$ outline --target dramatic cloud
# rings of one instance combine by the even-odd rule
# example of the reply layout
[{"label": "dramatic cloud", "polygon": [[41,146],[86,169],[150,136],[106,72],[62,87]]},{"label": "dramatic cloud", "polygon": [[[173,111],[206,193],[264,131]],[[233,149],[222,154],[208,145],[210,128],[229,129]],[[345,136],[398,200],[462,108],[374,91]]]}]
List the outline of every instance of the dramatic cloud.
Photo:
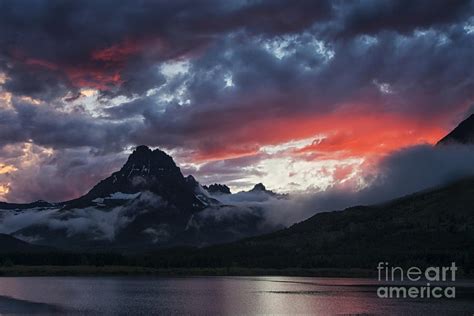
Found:
[{"label": "dramatic cloud", "polygon": [[425,29],[442,26],[470,17],[470,12],[473,8],[472,1],[468,0],[455,0],[447,2],[440,0],[423,0],[411,1],[407,0],[391,1],[384,0],[380,1],[376,0],[369,0],[367,1],[358,1],[353,3],[347,8],[342,8],[343,21],[341,34],[345,36],[352,36],[360,34],[375,34],[385,30],[391,30],[403,33],[409,33],[416,29]]},{"label": "dramatic cloud", "polygon": [[5,194],[11,202],[29,202],[37,200],[44,200],[56,202],[75,198],[88,191],[99,181],[108,176],[122,165],[127,158],[123,155],[114,153],[106,155],[98,154],[86,149],[67,149],[57,151],[29,143],[4,146],[0,151],[5,163],[1,170],[6,172],[0,172],[0,183],[5,183]]},{"label": "dramatic cloud", "polygon": [[[474,44],[474,0],[432,1],[365,0],[361,1],[208,1],[197,3],[193,1],[40,1],[4,1],[0,2],[0,199],[28,201],[40,198],[55,200],[68,199],[86,192],[94,182],[121,165],[131,147],[142,144],[164,148],[175,156],[186,172],[196,174],[204,183],[227,182],[237,191],[263,180],[270,188],[285,191],[325,190],[336,184],[354,181],[365,183],[362,172],[384,170],[383,160],[403,147],[435,143],[470,111],[474,102],[474,76],[472,70],[472,48]],[[34,160],[23,152],[26,146],[38,157]]]}]

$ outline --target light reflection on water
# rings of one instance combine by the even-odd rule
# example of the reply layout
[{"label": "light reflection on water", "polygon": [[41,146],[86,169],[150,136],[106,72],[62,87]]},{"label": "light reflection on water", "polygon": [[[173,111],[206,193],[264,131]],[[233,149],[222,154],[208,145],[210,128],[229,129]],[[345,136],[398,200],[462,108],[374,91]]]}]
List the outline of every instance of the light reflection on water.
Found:
[{"label": "light reflection on water", "polygon": [[[290,314],[338,315],[344,314],[385,315],[457,315],[461,314],[472,315],[474,311],[474,301],[471,294],[454,300],[419,300],[379,299],[376,295],[376,281],[368,279],[277,277],[202,277],[180,278],[126,277],[13,277],[0,279],[0,314],[20,313],[27,314],[35,313],[98,314],[123,315],[128,314],[136,315],[167,314],[223,315]],[[471,282],[463,285],[472,288]]]}]

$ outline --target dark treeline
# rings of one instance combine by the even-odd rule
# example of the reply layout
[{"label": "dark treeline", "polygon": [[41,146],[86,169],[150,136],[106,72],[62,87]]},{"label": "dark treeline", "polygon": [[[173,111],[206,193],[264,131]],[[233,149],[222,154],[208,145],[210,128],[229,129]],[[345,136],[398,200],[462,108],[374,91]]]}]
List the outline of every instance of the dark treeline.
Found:
[{"label": "dark treeline", "polygon": [[202,249],[190,248],[174,248],[146,254],[134,255],[128,255],[112,253],[75,253],[59,252],[28,254],[13,253],[0,255],[0,265],[7,267],[19,265],[32,266],[105,266],[121,266],[146,267],[160,269],[187,268],[233,268],[286,269],[316,269],[327,268],[352,269],[356,268],[365,269],[375,269],[379,261],[385,261],[393,265],[405,267],[416,266],[420,267],[449,265],[453,260],[460,269],[460,275],[474,275],[474,262],[471,251],[463,252],[441,253],[428,252],[396,253],[365,252],[357,254],[328,252],[324,253],[299,253],[290,250],[286,251],[278,247],[255,250],[236,244],[230,247],[216,246]]}]

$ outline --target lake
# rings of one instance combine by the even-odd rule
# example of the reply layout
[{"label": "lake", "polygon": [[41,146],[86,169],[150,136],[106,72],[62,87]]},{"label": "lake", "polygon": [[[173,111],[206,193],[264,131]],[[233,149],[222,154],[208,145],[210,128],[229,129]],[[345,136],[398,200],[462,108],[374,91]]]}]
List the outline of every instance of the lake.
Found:
[{"label": "lake", "polygon": [[369,279],[343,278],[274,277],[88,277],[2,277],[0,281],[0,315],[19,314],[69,314],[152,315],[165,315],[182,314],[205,315],[307,314],[322,315],[374,314],[379,315],[474,315],[473,283],[468,282],[456,284],[460,294],[456,299],[432,299],[428,300],[402,299],[381,299],[376,296],[377,281]]}]

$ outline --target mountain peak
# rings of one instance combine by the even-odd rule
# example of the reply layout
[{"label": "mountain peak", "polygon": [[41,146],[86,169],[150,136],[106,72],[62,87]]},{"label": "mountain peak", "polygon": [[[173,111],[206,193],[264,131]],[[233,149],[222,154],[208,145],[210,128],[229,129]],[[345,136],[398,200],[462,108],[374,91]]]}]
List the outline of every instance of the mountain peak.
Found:
[{"label": "mountain peak", "polygon": [[149,169],[153,166],[158,167],[168,168],[172,168],[176,167],[172,157],[165,153],[165,152],[158,149],[152,150],[148,147],[144,145],[141,145],[136,147],[136,148],[129,157],[127,163],[123,166],[125,168],[135,165],[135,167],[139,166],[143,166]]},{"label": "mountain peak", "polygon": [[173,182],[178,179],[180,182],[184,183],[184,178],[179,168],[175,163],[172,157],[158,149],[152,150],[146,146],[142,145],[135,148],[125,164],[117,174],[114,175],[117,177],[124,178],[131,182],[135,186],[140,187],[144,184],[158,182]]},{"label": "mountain peak", "polygon": [[144,145],[140,145],[135,148],[134,152],[150,152],[152,151],[148,146]]},{"label": "mountain peak", "polygon": [[259,183],[255,185],[251,191],[267,191],[266,187],[261,183]]},{"label": "mountain peak", "polygon": [[471,114],[468,118],[461,122],[458,126],[442,139],[436,145],[441,145],[457,143],[462,144],[474,144],[474,114]]},{"label": "mountain peak", "polygon": [[141,157],[145,157],[151,156],[153,152],[149,147],[144,145],[139,145],[141,146],[137,146],[130,155],[128,160],[131,160],[138,159]]},{"label": "mountain peak", "polygon": [[263,183],[258,183],[249,191],[248,192],[252,193],[256,193],[258,194],[263,193],[266,195],[272,196],[278,198],[286,198],[289,196],[286,194],[282,194],[276,193],[272,191],[267,189]]},{"label": "mountain peak", "polygon": [[137,147],[129,157],[127,161],[121,169],[99,183],[83,197],[78,199],[81,201],[91,201],[97,198],[103,198],[118,193],[133,194],[145,191],[150,191],[171,203],[184,208],[193,209],[201,206],[201,203],[197,200],[182,174],[180,169],[175,163],[172,157],[158,149],[152,150],[148,147],[143,145]]},{"label": "mountain peak", "polygon": [[227,186],[228,185],[215,183],[208,186],[204,186],[204,190],[205,188],[209,193],[226,194],[231,194],[231,189]]}]

